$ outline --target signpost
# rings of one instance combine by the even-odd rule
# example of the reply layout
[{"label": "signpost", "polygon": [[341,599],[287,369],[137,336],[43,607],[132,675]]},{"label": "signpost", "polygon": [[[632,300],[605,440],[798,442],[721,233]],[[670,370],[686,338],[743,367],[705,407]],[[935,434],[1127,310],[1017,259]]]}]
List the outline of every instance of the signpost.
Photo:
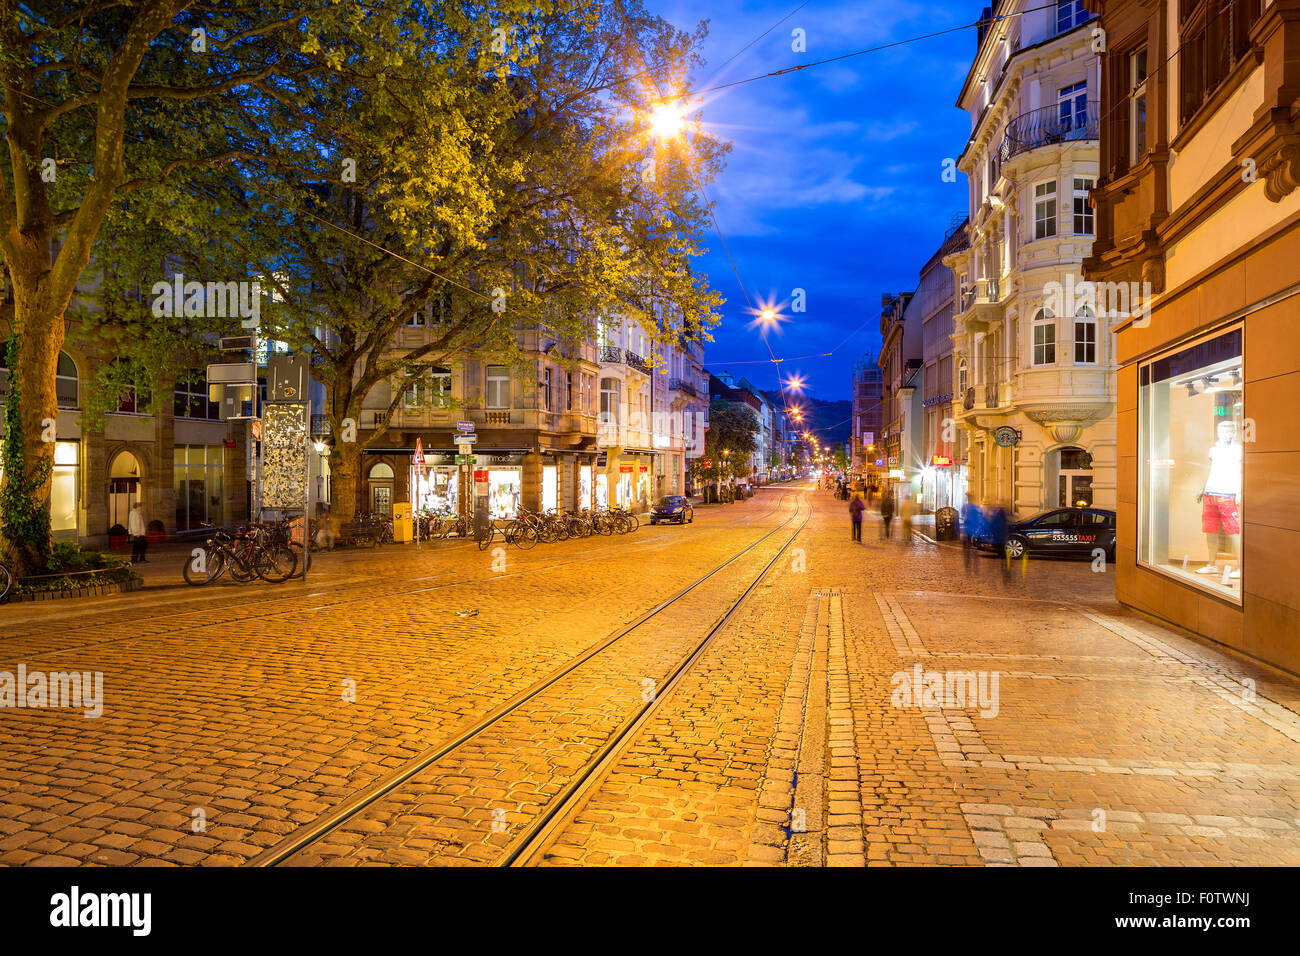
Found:
[{"label": "signpost", "polygon": [[412,459],[415,472],[415,493],[412,511],[412,518],[414,526],[414,536],[417,549],[421,548],[419,521],[419,511],[421,476],[421,467],[426,462],[421,439],[417,437],[415,450]]}]

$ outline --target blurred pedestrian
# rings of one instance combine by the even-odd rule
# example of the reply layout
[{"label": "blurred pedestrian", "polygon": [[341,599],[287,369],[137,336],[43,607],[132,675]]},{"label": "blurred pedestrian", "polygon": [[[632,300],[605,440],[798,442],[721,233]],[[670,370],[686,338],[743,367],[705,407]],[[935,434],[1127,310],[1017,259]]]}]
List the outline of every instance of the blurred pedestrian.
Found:
[{"label": "blurred pedestrian", "polygon": [[998,502],[993,507],[988,517],[988,533],[995,551],[999,558],[1002,569],[1004,581],[1010,578],[1010,560],[1006,552],[1006,546],[1009,535],[1009,519],[1007,511],[1002,502]]},{"label": "blurred pedestrian", "polygon": [[880,511],[883,524],[883,536],[887,538],[891,537],[891,525],[894,512],[894,502],[891,494],[887,491],[882,494],[880,506]]},{"label": "blurred pedestrian", "polygon": [[912,531],[913,519],[916,509],[915,504],[910,495],[905,497],[901,503],[900,512],[902,531],[902,536],[904,541],[910,541]]},{"label": "blurred pedestrian", "polygon": [[147,532],[141,502],[136,502],[132,507],[128,516],[128,535],[132,543],[132,552],[131,563],[148,563],[146,558],[147,546]]},{"label": "blurred pedestrian", "polygon": [[861,499],[855,494],[849,504],[849,510],[851,518],[851,522],[852,540],[861,543],[861,536],[863,516],[865,507]]},{"label": "blurred pedestrian", "polygon": [[965,567],[968,574],[973,568],[977,573],[979,569],[979,557],[976,546],[976,539],[985,532],[982,509],[969,499],[963,507],[961,514],[961,530]]}]

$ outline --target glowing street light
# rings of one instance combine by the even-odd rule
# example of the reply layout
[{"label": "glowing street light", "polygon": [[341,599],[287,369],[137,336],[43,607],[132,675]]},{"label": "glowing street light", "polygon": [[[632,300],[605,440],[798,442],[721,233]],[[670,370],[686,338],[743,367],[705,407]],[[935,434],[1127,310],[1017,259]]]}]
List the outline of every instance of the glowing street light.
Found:
[{"label": "glowing street light", "polygon": [[649,117],[649,123],[651,130],[656,137],[662,140],[669,140],[677,138],[682,132],[684,122],[682,114],[679,108],[666,103],[660,103],[653,108]]}]

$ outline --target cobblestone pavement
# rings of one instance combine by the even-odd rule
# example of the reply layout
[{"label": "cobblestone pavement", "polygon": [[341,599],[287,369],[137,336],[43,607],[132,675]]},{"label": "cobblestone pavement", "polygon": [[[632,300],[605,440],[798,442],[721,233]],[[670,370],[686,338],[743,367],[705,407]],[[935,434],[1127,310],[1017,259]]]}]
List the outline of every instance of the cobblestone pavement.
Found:
[{"label": "cobblestone pavement", "polygon": [[0,608],[0,671],[103,671],[104,715],[51,707],[0,710],[0,864],[230,865],[247,862],[476,722],[771,531],[771,536],[680,601],[291,858],[291,864],[491,863],[661,683],[791,537],[796,502],[813,517],[705,652],[585,793],[539,856],[544,864],[1001,865],[1300,863],[1300,682],[1117,607],[1111,575],[1084,562],[1036,561],[1006,578],[993,557],[966,574],[960,549],[915,537],[882,540],[870,522],[861,545],[850,542],[844,504],[806,486],[767,489],[745,504],[700,509],[692,526],[643,528],[633,535],[482,553],[460,544],[323,555],[306,584],[192,589],[175,586],[180,557],[155,552],[142,592],[87,601]]}]

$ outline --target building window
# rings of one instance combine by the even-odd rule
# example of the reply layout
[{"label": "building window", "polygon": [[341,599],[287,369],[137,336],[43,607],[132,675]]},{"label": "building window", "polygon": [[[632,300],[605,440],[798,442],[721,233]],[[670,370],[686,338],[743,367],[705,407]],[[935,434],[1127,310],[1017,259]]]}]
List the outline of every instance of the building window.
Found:
[{"label": "building window", "polygon": [[1085,178],[1073,178],[1073,230],[1075,235],[1093,235],[1095,230],[1094,211],[1089,202],[1089,195],[1094,183],[1093,179]]},{"label": "building window", "polygon": [[486,366],[486,407],[493,409],[502,409],[510,407],[510,380],[508,368],[504,366]]},{"label": "building window", "polygon": [[1128,158],[1130,165],[1136,165],[1146,151],[1147,145],[1147,48],[1143,46],[1129,55],[1128,64],[1129,99],[1128,118],[1129,133]]},{"label": "building window", "polygon": [[1075,320],[1074,331],[1074,361],[1075,365],[1084,364],[1095,364],[1097,360],[1097,324],[1096,319],[1090,309],[1086,308],[1081,309]]},{"label": "building window", "polygon": [[1078,130],[1084,130],[1087,126],[1087,82],[1080,82],[1060,90],[1058,94],[1058,107],[1061,131],[1063,134]]},{"label": "building window", "polygon": [[1243,474],[1244,406],[1242,331],[1240,326],[1143,363],[1138,370],[1139,400],[1138,442],[1139,480],[1137,555],[1139,563],[1240,604],[1242,590],[1242,524],[1240,512]]},{"label": "building window", "polygon": [[1034,319],[1032,328],[1033,340],[1032,360],[1034,366],[1054,365],[1056,361],[1056,328],[1054,314],[1049,310],[1043,309],[1038,312]]},{"label": "building window", "polygon": [[56,375],[56,389],[57,407],[62,408],[74,409],[78,407],[79,398],[78,383],[78,372],[74,361],[66,352],[60,351],[57,362]]},{"label": "building window", "polygon": [[1090,19],[1091,15],[1086,9],[1082,0],[1057,0],[1057,32],[1062,33],[1072,29]]},{"label": "building window", "polygon": [[602,378],[600,389],[600,421],[605,424],[612,424],[617,422],[619,399],[619,380],[612,378]]},{"label": "building window", "polygon": [[173,454],[173,477],[176,506],[176,530],[187,530],[206,523],[219,524],[224,523],[223,506],[224,449],[222,445],[176,445]]},{"label": "building window", "polygon": [[205,372],[201,370],[189,370],[180,374],[177,379],[174,391],[174,417],[195,419],[218,420],[220,409],[219,403],[210,401]]},{"label": "building window", "polygon": [[1251,47],[1249,33],[1261,15],[1262,0],[1182,0],[1180,11],[1179,41],[1179,59],[1180,117],[1186,123],[1209,98]]},{"label": "building window", "polygon": [[553,375],[553,370],[548,367],[543,370],[543,376],[539,386],[541,393],[541,406],[544,411],[551,412],[555,410],[553,398],[553,390],[554,386]]},{"label": "building window", "polygon": [[1057,234],[1057,214],[1056,181],[1035,184],[1034,189],[1034,239],[1041,239],[1053,237]]}]

